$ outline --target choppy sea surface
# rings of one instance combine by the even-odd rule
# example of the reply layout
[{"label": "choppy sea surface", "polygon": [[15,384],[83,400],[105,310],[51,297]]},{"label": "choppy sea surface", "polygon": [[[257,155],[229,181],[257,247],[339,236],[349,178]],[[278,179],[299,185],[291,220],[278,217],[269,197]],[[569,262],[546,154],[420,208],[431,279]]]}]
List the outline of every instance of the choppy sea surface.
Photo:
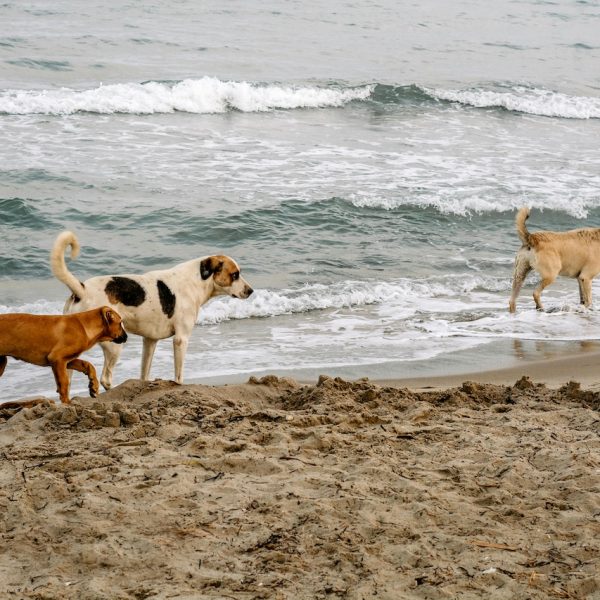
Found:
[{"label": "choppy sea surface", "polygon": [[[81,280],[97,274],[143,272],[213,253],[233,255],[257,292],[248,300],[214,299],[202,309],[186,360],[186,380],[234,380],[262,371],[309,377],[321,372],[386,377],[508,364],[547,342],[564,342],[567,352],[579,345],[594,347],[600,330],[600,309],[580,309],[576,283],[565,279],[544,292],[547,312],[535,312],[531,298],[534,275],[522,292],[516,317],[507,313],[513,257],[520,244],[514,228],[515,208],[533,206],[530,228],[566,229],[600,224],[600,0],[500,0],[496,3],[420,1],[327,2],[303,1],[122,2],[57,0],[0,3],[0,273],[0,312],[60,313],[68,292],[50,273],[48,255],[55,236],[66,228],[76,232],[84,249],[69,267]],[[51,371],[11,361],[0,381],[0,401],[54,391]],[[116,370],[115,382],[139,375],[140,339],[131,339]],[[151,375],[172,378],[171,343],[166,339],[159,344]],[[101,368],[101,353],[95,349],[89,356]],[[76,375],[74,391],[86,388]]]}]

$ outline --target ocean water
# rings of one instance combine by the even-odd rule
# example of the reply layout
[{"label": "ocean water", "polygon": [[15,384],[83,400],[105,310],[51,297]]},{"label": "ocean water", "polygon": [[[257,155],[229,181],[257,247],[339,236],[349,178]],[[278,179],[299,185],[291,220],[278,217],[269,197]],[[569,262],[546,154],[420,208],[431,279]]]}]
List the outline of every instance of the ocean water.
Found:
[{"label": "ocean water", "polygon": [[[186,380],[233,381],[253,373],[276,372],[311,378],[321,372],[355,376],[391,377],[458,369],[468,371],[546,355],[550,342],[565,349],[595,348],[600,328],[600,309],[580,309],[575,281],[559,281],[544,293],[547,312],[535,312],[531,295],[535,275],[522,292],[516,316],[507,313],[514,253],[520,246],[514,227],[515,208],[533,206],[530,228],[564,229],[600,225],[600,0],[419,1],[317,1],[213,2],[12,1],[0,5],[0,276],[0,312],[60,313],[68,291],[50,275],[48,256],[55,235],[67,228],[77,232],[83,252],[69,267],[81,280],[97,274],[143,272],[213,253],[233,255],[257,292],[248,300],[214,299],[202,309],[186,360]],[[0,401],[54,390],[51,371],[10,361],[0,384]],[[141,344],[133,335],[116,370],[115,383],[139,374]],[[152,375],[169,379],[173,373],[171,343],[166,339],[158,345]],[[101,368],[101,352],[93,350],[90,359]],[[85,389],[85,382],[76,375],[74,391]]]}]

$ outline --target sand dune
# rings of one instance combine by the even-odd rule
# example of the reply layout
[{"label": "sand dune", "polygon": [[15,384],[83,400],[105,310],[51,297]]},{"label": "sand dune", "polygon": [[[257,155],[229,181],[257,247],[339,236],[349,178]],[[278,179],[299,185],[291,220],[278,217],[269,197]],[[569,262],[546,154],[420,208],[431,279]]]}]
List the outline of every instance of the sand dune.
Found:
[{"label": "sand dune", "polygon": [[453,389],[427,392],[322,377],[316,385],[301,385],[292,380],[269,377],[244,384],[216,387],[130,380],[96,399],[76,398],[70,407],[44,403],[24,410],[0,409],[0,536],[0,583],[5,598],[139,599],[144,598],[294,598],[405,599],[470,598],[600,598],[599,393],[582,391],[574,382],[553,390],[524,378],[511,387],[468,383]]}]

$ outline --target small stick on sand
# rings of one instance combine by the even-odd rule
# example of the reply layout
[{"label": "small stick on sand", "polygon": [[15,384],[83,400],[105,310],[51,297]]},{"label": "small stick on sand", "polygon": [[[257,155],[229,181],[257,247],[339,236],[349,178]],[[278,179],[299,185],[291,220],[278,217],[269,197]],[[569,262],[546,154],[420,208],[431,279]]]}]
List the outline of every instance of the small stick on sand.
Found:
[{"label": "small stick on sand", "polygon": [[473,540],[469,543],[473,545],[484,548],[490,548],[511,551],[516,551],[519,549],[512,546],[479,540]]}]

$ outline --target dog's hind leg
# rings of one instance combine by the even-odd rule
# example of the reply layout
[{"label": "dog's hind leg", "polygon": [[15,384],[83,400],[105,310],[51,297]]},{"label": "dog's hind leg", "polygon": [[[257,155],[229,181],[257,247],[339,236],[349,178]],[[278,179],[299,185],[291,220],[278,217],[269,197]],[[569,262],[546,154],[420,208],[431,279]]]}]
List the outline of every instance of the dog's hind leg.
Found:
[{"label": "dog's hind leg", "polygon": [[544,277],[540,283],[534,291],[533,296],[536,306],[536,310],[543,310],[543,306],[541,302],[541,294],[543,290],[555,280],[555,276],[551,276],[547,277]]},{"label": "dog's hind leg", "polygon": [[88,387],[91,398],[96,398],[99,390],[99,384],[94,366],[90,363],[81,359],[73,359],[66,364],[71,373],[73,369],[83,373],[88,377],[89,383],[89,387]]},{"label": "dog's hind leg", "polygon": [[111,388],[112,382],[113,369],[119,358],[122,350],[122,345],[109,342],[100,342],[104,355],[104,364],[100,381],[103,387],[107,390]]},{"label": "dog's hind leg", "polygon": [[528,259],[522,252],[518,252],[516,256],[513,274],[512,291],[511,297],[509,303],[509,311],[513,314],[516,310],[516,301],[526,277],[532,269]]},{"label": "dog's hind leg", "polygon": [[141,380],[149,380],[150,373],[152,361],[156,346],[158,340],[156,340],[144,337],[143,340],[143,350],[141,372]]},{"label": "dog's hind leg", "polygon": [[1,357],[0,355],[0,377],[3,374],[7,364],[7,357],[2,355]]}]

